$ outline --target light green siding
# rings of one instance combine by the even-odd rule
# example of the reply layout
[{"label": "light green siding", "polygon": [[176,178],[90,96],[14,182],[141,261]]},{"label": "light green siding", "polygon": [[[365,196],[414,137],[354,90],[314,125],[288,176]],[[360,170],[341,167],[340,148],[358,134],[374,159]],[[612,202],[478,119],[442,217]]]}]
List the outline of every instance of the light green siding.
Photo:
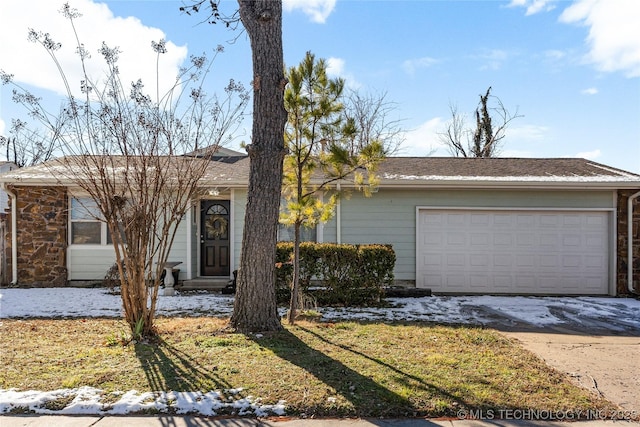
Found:
[{"label": "light green siding", "polygon": [[322,242],[337,242],[337,219],[335,215],[332,219],[323,224],[322,225]]},{"label": "light green siding", "polygon": [[233,236],[234,242],[234,250],[233,257],[234,255],[233,269],[239,269],[241,248],[243,236],[245,214],[246,210],[247,196],[247,190],[241,189],[243,190],[233,190],[234,192],[232,199],[233,227],[234,226]]},{"label": "light green siding", "polygon": [[188,232],[188,221],[191,221],[190,215],[187,213],[180,222],[167,260],[171,262],[181,262],[182,264],[176,266],[175,268],[180,270],[179,276],[179,280],[183,280],[186,278],[187,270],[187,264],[189,261],[188,240],[187,236]]},{"label": "light green siding", "polygon": [[70,245],[67,251],[68,260],[68,280],[73,281],[101,281],[110,267],[115,263],[115,253],[112,246],[84,245]]},{"label": "light green siding", "polygon": [[183,278],[189,280],[194,278],[199,275],[198,266],[198,257],[199,253],[200,237],[198,229],[198,225],[200,212],[200,202],[198,201],[191,207],[191,219],[190,217],[191,225],[191,261],[190,259],[191,275],[180,276],[181,280]]},{"label": "light green siding", "polygon": [[[612,191],[583,192],[565,191],[437,190],[403,190],[381,189],[370,198],[366,198],[360,194],[353,194],[351,198],[341,201],[341,243],[369,243],[392,244],[397,258],[395,273],[396,280],[415,281],[416,247],[416,207],[485,207],[510,208],[613,208],[615,203]],[[325,233],[325,241],[331,241]]]}]

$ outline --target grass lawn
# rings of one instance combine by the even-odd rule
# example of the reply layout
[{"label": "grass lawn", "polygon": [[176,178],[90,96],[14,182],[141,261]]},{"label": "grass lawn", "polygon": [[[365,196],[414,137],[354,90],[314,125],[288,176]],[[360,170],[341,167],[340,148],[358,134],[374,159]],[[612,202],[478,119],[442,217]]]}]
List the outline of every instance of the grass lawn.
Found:
[{"label": "grass lawn", "polygon": [[335,323],[302,322],[279,333],[262,336],[244,335],[225,331],[225,320],[213,318],[162,318],[157,321],[161,341],[153,344],[140,343],[124,346],[118,343],[127,330],[123,321],[109,319],[3,320],[0,327],[0,346],[1,350],[0,389],[43,390],[92,386],[106,391],[204,391],[243,388],[242,394],[258,397],[267,405],[286,400],[287,414],[313,416],[375,416],[394,417],[417,416],[455,416],[459,409],[520,409],[550,411],[613,409],[612,405],[571,384],[565,376],[547,367],[545,363],[495,331],[471,327],[438,326],[429,324]]}]

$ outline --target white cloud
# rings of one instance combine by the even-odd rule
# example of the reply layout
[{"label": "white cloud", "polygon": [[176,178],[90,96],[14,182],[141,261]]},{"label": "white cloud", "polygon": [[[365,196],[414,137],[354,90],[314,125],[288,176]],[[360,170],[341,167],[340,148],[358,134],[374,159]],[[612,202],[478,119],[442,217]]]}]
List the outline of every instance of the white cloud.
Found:
[{"label": "white cloud", "polygon": [[567,56],[568,55],[564,52],[560,50],[548,50],[544,52],[544,54],[545,58],[549,60],[554,60],[556,61],[561,60]]},{"label": "white cloud", "polygon": [[352,89],[357,89],[361,87],[361,84],[357,80],[354,75],[345,71],[345,60],[341,58],[330,57],[326,60],[327,68],[327,74],[331,77],[339,77],[345,79],[346,85]]},{"label": "white cloud", "polygon": [[440,60],[434,58],[428,57],[421,57],[423,58],[411,59],[407,60],[403,62],[402,66],[406,73],[412,75],[419,69],[428,68],[440,62]]},{"label": "white cloud", "polygon": [[538,141],[543,140],[546,136],[549,129],[548,127],[536,125],[523,125],[517,126],[509,127],[506,131],[505,143],[507,141],[515,143]]},{"label": "white cloud", "polygon": [[432,154],[445,155],[449,155],[448,150],[444,144],[439,140],[438,132],[442,131],[445,122],[440,117],[436,117],[421,124],[416,128],[405,133],[405,140],[400,149],[398,155],[409,156],[424,156]]},{"label": "white cloud", "polygon": [[552,10],[555,8],[554,1],[556,0],[512,0],[506,7],[526,7],[526,14],[527,16],[536,14],[540,12],[547,12]]},{"label": "white cloud", "polygon": [[[2,24],[0,28],[0,47],[1,69],[13,75],[17,81],[66,95],[63,82],[53,62],[42,46],[26,40],[29,28],[49,34],[57,42],[61,42],[62,48],[55,53],[75,93],[79,92],[79,83],[82,76],[73,33],[69,21],[59,13],[61,2],[49,0],[32,0],[28,7],[18,2],[4,2],[2,8]],[[74,21],[79,38],[91,56],[87,63],[89,77],[95,80],[104,79],[106,67],[99,49],[103,41],[111,48],[118,47],[121,52],[118,63],[121,79],[125,85],[140,78],[150,92],[156,87],[156,54],[151,47],[151,42],[165,38],[165,34],[159,29],[146,26],[136,17],[116,18],[106,5],[88,0],[74,0],[73,7],[83,15]],[[187,55],[187,48],[167,41],[167,53],[160,56],[159,70],[161,93],[165,93],[173,83],[180,67]]]},{"label": "white cloud", "polygon": [[479,59],[485,63],[479,68],[483,71],[486,70],[497,70],[501,68],[503,63],[509,58],[509,53],[506,51],[497,49],[493,49],[480,54],[473,57]]},{"label": "white cloud", "polygon": [[321,23],[325,23],[327,18],[333,11],[337,0],[283,0],[283,7],[285,11],[290,12],[296,9],[300,9],[305,14],[310,17],[312,22]]},{"label": "white cloud", "polygon": [[597,88],[593,87],[589,88],[588,88],[581,91],[582,94],[589,95],[594,95],[598,93],[599,92]]},{"label": "white cloud", "polygon": [[327,74],[331,76],[342,76],[344,72],[345,60],[340,58],[331,57],[327,59]]},{"label": "white cloud", "polygon": [[590,160],[594,160],[602,156],[600,155],[602,154],[600,149],[596,149],[591,151],[585,152],[581,152],[577,153],[574,157],[587,159]]},{"label": "white cloud", "polygon": [[578,0],[564,10],[560,17],[561,22],[582,24],[589,27],[589,33],[586,40],[590,50],[585,59],[590,63],[594,63],[599,70],[607,72],[622,71],[629,77],[640,77],[640,24],[640,3],[636,0]]},{"label": "white cloud", "polygon": [[524,125],[512,126],[507,128],[504,139],[500,141],[497,154],[500,157],[520,158],[535,157],[540,156],[540,148],[544,143],[549,131],[549,127],[530,124],[522,124]]}]

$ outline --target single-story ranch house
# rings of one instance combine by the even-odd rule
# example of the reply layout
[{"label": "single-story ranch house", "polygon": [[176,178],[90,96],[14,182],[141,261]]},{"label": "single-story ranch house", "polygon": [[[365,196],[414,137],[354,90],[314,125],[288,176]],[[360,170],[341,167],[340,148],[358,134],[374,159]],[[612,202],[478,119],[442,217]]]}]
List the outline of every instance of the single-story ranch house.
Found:
[{"label": "single-story ranch house", "polygon": [[[383,161],[379,168],[380,186],[370,199],[356,191],[341,200],[332,220],[307,233],[307,238],[319,242],[392,244],[396,254],[395,279],[400,284],[430,289],[435,293],[571,295],[620,295],[640,292],[640,176],[584,159],[391,157]],[[9,192],[11,205],[7,212],[5,283],[20,286],[63,286],[100,282],[114,261],[113,248],[108,244],[105,224],[78,226],[74,212],[82,195],[69,184],[63,185],[41,165],[0,174],[0,185]],[[226,283],[239,262],[248,183],[249,157],[228,151],[212,159],[202,186],[208,190],[204,199],[194,201],[191,211],[180,225],[169,260],[179,262],[179,279],[192,286],[222,280]],[[216,240],[207,239],[202,227],[211,215],[224,218],[229,225],[226,233],[217,233]],[[82,231],[94,227],[96,232],[89,236]],[[286,239],[287,229],[282,228],[282,239]]]}]

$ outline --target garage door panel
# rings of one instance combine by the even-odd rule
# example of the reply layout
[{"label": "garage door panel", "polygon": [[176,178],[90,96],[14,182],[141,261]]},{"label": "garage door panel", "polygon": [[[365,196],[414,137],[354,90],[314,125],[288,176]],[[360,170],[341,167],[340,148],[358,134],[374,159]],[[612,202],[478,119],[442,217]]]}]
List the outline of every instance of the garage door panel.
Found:
[{"label": "garage door panel", "polygon": [[514,288],[517,289],[528,289],[536,287],[537,281],[533,272],[529,274],[520,274],[516,275],[515,279]]},{"label": "garage door panel", "polygon": [[468,284],[467,277],[461,274],[451,274],[444,277],[444,281],[449,289],[453,289],[455,290],[462,291],[468,288]]},{"label": "garage door panel", "polygon": [[489,275],[475,275],[470,277],[470,286],[473,290],[478,292],[482,292],[486,291],[491,288],[491,279]]},{"label": "garage door panel", "polygon": [[555,289],[557,285],[558,281],[556,276],[551,276],[542,274],[538,276],[538,285],[542,292],[552,293]]},{"label": "garage door panel", "polygon": [[446,265],[449,267],[465,267],[466,265],[466,255],[464,254],[447,254],[446,257]]},{"label": "garage door panel", "polygon": [[582,264],[580,255],[563,255],[561,256],[562,260],[562,265],[565,269],[567,268],[571,268],[575,269],[579,268]]},{"label": "garage door panel", "polygon": [[469,256],[469,258],[470,266],[475,267],[488,269],[489,267],[490,260],[490,256],[486,254],[473,254]]},{"label": "garage door panel", "polygon": [[438,254],[427,254],[422,257],[424,261],[424,265],[438,268],[438,269],[442,267],[442,255]]},{"label": "garage door panel", "polygon": [[465,233],[455,232],[451,232],[446,235],[446,241],[449,246],[466,246],[467,244],[467,238],[466,240],[467,235]]},{"label": "garage door panel", "polygon": [[488,211],[440,210],[435,211],[421,210],[419,214],[417,285],[431,288],[435,292],[525,293],[536,294],[607,294],[609,278],[609,212]]},{"label": "garage door panel", "polygon": [[537,220],[538,219],[533,216],[535,215],[525,214],[519,214],[515,217],[517,218],[516,223],[516,224],[519,228],[524,227],[532,227],[536,225]]},{"label": "garage door panel", "polygon": [[513,264],[513,258],[511,255],[507,254],[495,254],[493,257],[493,264],[494,268],[504,268],[511,269],[511,268]]},{"label": "garage door panel", "polygon": [[509,234],[503,233],[495,233],[493,238],[494,246],[510,247],[513,243],[513,236]]},{"label": "garage door panel", "polygon": [[517,255],[515,258],[516,263],[516,267],[520,269],[525,268],[531,268],[535,267],[535,258],[532,256],[527,254],[525,255]]},{"label": "garage door panel", "polygon": [[559,237],[557,234],[551,235],[553,234],[541,234],[539,237],[539,243],[541,247],[545,247],[545,249],[552,249],[557,248],[557,247],[559,243]]},{"label": "garage door panel", "polygon": [[577,234],[573,234],[571,235],[564,235],[562,240],[562,244],[564,248],[570,250],[582,246],[582,236]]},{"label": "garage door panel", "polygon": [[585,236],[585,247],[588,249],[592,249],[598,251],[605,245],[604,236],[591,234]]},{"label": "garage door panel", "polygon": [[421,236],[420,236],[422,244],[425,245],[441,245],[444,241],[444,237],[443,233],[437,232],[433,232],[431,233],[426,233]]},{"label": "garage door panel", "polygon": [[489,226],[490,223],[491,225],[491,216],[487,214],[472,214],[470,218],[470,223],[475,226]]},{"label": "garage door panel", "polygon": [[516,242],[517,246],[532,246],[535,244],[536,240],[536,236],[533,234],[520,232],[516,236]]},{"label": "garage door panel", "polygon": [[587,276],[581,283],[581,284],[585,290],[586,289],[588,294],[589,293],[595,294],[599,293],[600,285],[600,280],[599,276],[590,276],[592,277]]},{"label": "garage door panel", "polygon": [[468,217],[468,215],[462,214],[452,214],[447,216],[446,217],[446,224],[452,226],[462,226],[466,224]]},{"label": "garage door panel", "polygon": [[545,227],[556,228],[560,222],[560,218],[556,215],[553,215],[545,214],[540,216],[539,221],[540,226],[544,228]]},{"label": "garage door panel", "polygon": [[[493,286],[496,290],[505,292],[509,292],[512,287],[512,275],[504,275],[493,273]],[[491,292],[490,288],[487,292]]]},{"label": "garage door panel", "polygon": [[558,260],[556,256],[552,255],[541,255],[539,258],[539,263],[540,267],[544,269],[545,268],[551,269],[552,271],[556,269],[558,266]]},{"label": "garage door panel", "polygon": [[563,226],[566,227],[581,227],[584,216],[581,216],[577,214],[566,214],[562,216],[563,220]]},{"label": "garage door panel", "polygon": [[606,267],[607,261],[606,257],[596,255],[592,256],[588,255],[586,256],[585,257],[585,268],[590,269],[595,269],[599,270]]},{"label": "garage door panel", "polygon": [[477,246],[481,246],[485,247],[491,244],[491,236],[489,233],[483,232],[485,233],[472,233],[470,236],[470,245]]},{"label": "garage door panel", "polygon": [[421,276],[422,282],[426,284],[425,285],[426,288],[437,289],[443,288],[443,276],[439,274],[426,274]]}]

